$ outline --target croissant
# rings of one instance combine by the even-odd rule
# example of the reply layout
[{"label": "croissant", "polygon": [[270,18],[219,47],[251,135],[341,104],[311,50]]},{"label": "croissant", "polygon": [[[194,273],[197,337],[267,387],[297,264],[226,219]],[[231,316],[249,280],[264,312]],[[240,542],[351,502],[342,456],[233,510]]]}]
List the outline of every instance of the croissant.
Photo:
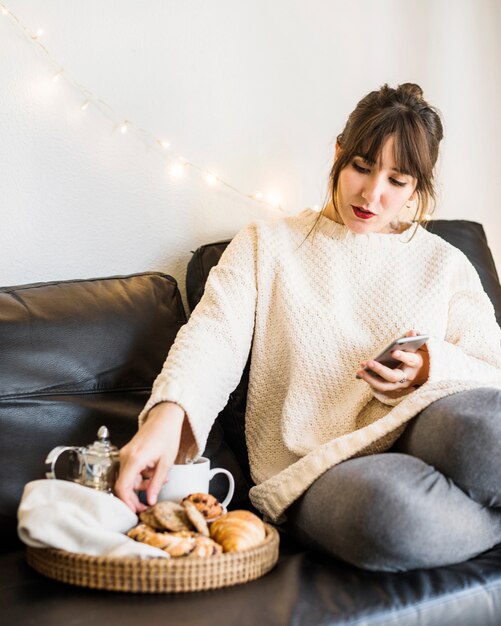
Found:
[{"label": "croissant", "polygon": [[266,531],[263,522],[254,514],[245,510],[236,510],[225,514],[216,519],[210,526],[210,532],[211,538],[221,545],[224,552],[231,552],[243,550],[254,546],[260,543],[265,539]]}]

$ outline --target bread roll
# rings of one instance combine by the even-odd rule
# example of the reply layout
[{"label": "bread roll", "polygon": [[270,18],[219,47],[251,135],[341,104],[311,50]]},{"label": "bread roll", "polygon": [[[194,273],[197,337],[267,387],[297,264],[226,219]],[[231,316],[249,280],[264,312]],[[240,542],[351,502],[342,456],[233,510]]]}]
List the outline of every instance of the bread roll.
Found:
[{"label": "bread roll", "polygon": [[265,539],[266,533],[265,527],[262,521],[254,514],[245,510],[236,510],[225,514],[220,517],[213,522],[210,527],[210,533],[212,538],[223,547],[223,552],[231,552],[243,550],[259,544]]}]

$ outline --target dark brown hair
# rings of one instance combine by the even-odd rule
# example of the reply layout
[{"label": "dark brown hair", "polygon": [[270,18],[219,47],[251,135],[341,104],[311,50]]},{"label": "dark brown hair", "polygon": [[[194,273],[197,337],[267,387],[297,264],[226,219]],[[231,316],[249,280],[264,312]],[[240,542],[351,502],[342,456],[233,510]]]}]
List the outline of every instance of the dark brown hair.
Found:
[{"label": "dark brown hair", "polygon": [[[424,100],[422,90],[417,84],[405,83],[394,89],[385,84],[377,91],[372,91],[361,100],[350,115],[343,131],[336,137],[340,150],[330,172],[328,194],[332,199],[334,210],[338,213],[336,199],[339,177],[342,170],[351,163],[355,155],[360,155],[370,164],[375,163],[379,160],[383,146],[391,134],[394,138],[394,156],[396,169],[416,179],[417,206],[414,218],[418,225],[423,222],[426,214],[431,212],[435,209],[436,195],[434,183],[434,167],[438,157],[439,144],[443,137],[443,128],[438,111]],[[326,208],[325,205],[307,236],[312,232]]]}]

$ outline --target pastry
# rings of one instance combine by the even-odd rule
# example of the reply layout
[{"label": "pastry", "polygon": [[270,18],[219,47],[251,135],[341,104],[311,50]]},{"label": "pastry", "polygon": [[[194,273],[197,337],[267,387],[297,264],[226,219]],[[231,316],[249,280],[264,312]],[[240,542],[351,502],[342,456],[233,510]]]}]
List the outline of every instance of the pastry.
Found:
[{"label": "pastry", "polygon": [[167,537],[167,533],[156,532],[153,528],[143,523],[141,523],[128,531],[127,535],[131,538],[139,542],[147,544],[161,549],[165,549],[169,542]]},{"label": "pastry", "polygon": [[260,543],[265,539],[266,533],[265,527],[262,521],[254,514],[245,510],[235,510],[221,516],[212,523],[210,527],[210,537],[223,546],[223,552],[230,552],[243,550],[254,546]]},{"label": "pastry", "polygon": [[196,507],[190,500],[184,500],[183,503],[183,507],[185,508],[186,514],[189,520],[197,531],[202,535],[206,537],[210,537],[210,534],[207,522],[204,516]]},{"label": "pastry", "polygon": [[223,552],[223,547],[215,541],[209,537],[196,532],[185,530],[174,532],[157,532],[156,530],[144,523],[141,523],[128,531],[127,535],[134,540],[150,545],[163,550],[168,556],[173,558],[190,557],[207,558]]},{"label": "pastry", "polygon": [[183,504],[187,501],[192,502],[195,506],[203,515],[205,519],[210,520],[220,516],[223,512],[223,507],[213,495],[205,493],[196,493],[188,495],[182,502]]},{"label": "pastry", "polygon": [[142,522],[155,530],[164,530],[164,528],[158,521],[155,516],[153,511],[153,507],[149,507],[148,509],[139,513],[139,517]]},{"label": "pastry", "polygon": [[153,508],[153,513],[159,525],[164,529],[175,532],[186,530],[192,530],[192,526],[187,516],[185,508],[180,504],[170,501],[160,501]]},{"label": "pastry", "polygon": [[195,537],[195,548],[189,555],[190,558],[195,557],[203,558],[207,558],[222,553],[223,549],[221,545],[216,542],[208,537],[197,534]]},{"label": "pastry", "polygon": [[223,552],[222,546],[210,538],[199,534],[200,533],[186,531],[182,531],[177,533],[169,533],[169,536],[184,540],[187,546],[189,545],[191,550],[187,555],[191,558],[196,557],[203,558],[207,558]]},{"label": "pastry", "polygon": [[179,531],[181,532],[165,533],[167,542],[163,550],[172,557],[177,558],[187,556],[195,550],[196,544],[194,533],[187,531]]}]

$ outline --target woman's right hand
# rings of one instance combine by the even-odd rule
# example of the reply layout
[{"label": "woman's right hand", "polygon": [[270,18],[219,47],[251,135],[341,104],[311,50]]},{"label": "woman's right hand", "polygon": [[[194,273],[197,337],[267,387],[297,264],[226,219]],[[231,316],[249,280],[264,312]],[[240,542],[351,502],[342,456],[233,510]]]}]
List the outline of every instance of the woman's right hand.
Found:
[{"label": "woman's right hand", "polygon": [[115,494],[136,513],[148,508],[138,498],[137,491],[146,490],[148,504],[152,506],[156,503],[159,491],[165,482],[169,470],[174,463],[178,453],[184,416],[184,411],[176,404],[169,402],[163,402],[151,408],[146,420],[133,438],[120,451],[120,471],[115,486]]}]

